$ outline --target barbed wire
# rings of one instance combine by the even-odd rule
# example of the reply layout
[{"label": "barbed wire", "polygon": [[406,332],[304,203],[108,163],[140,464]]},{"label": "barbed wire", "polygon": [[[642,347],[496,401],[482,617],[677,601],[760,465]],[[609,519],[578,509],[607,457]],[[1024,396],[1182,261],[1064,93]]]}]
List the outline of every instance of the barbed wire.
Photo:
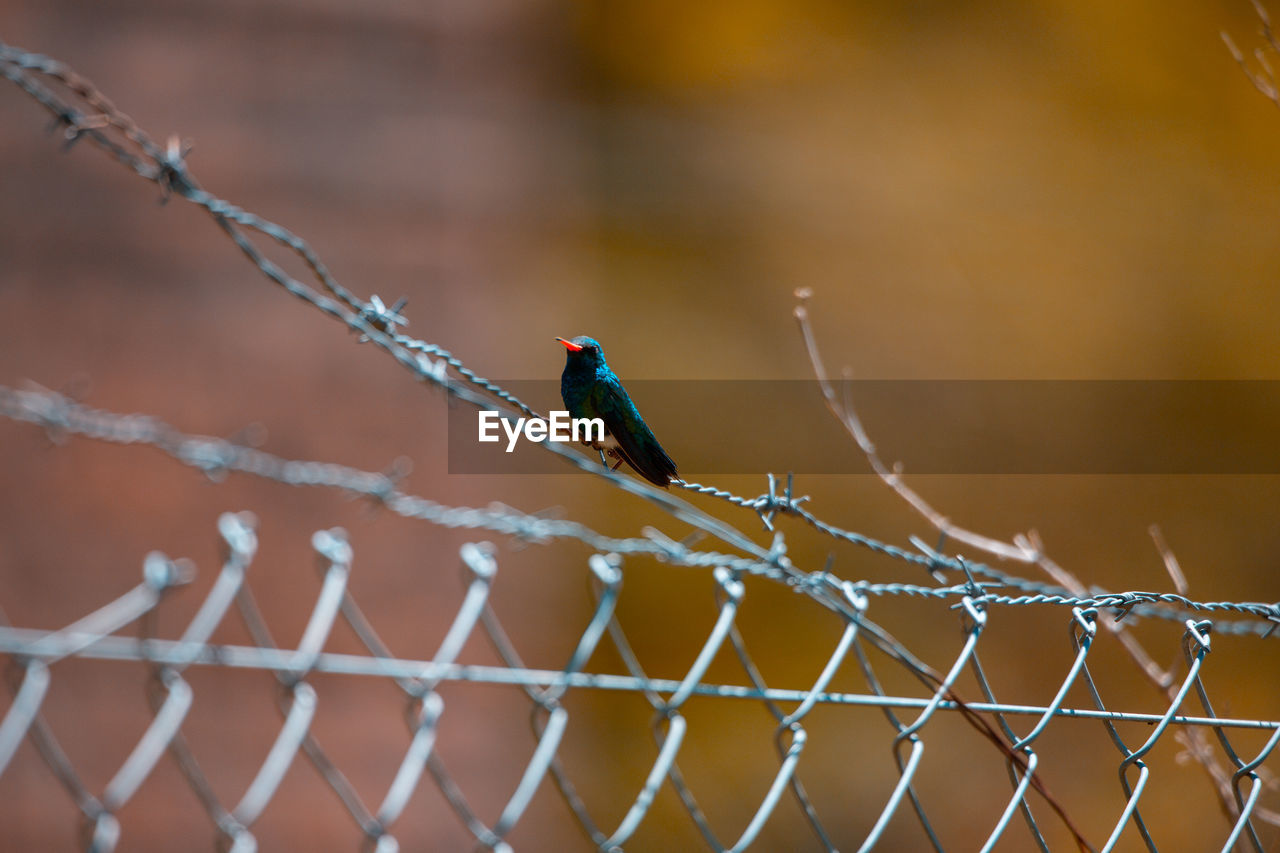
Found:
[{"label": "barbed wire", "polygon": [[[255,519],[228,513],[218,521],[227,556],[213,586],[178,640],[154,637],[154,613],[172,589],[191,580],[193,565],[155,553],[146,558],[141,585],[60,631],[0,625],[0,653],[8,654],[14,699],[0,724],[0,775],[24,740],[30,740],[81,811],[92,850],[110,850],[120,839],[119,813],[166,752],[172,756],[230,850],[255,849],[253,830],[299,753],[315,767],[355,821],[369,850],[398,850],[392,827],[426,774],[480,845],[500,851],[548,776],[589,839],[599,850],[619,850],[643,823],[660,788],[669,783],[710,849],[739,850],[753,843],[789,792],[823,849],[834,850],[833,835],[800,780],[797,764],[810,739],[802,721],[816,705],[878,707],[890,725],[898,782],[863,837],[862,850],[883,841],[889,821],[908,803],[929,845],[943,849],[917,787],[926,726],[938,711],[956,711],[1001,749],[1013,791],[983,850],[1004,836],[1016,811],[1040,850],[1049,846],[1032,810],[1031,788],[1050,805],[1082,849],[1092,849],[1041,780],[1034,743],[1055,719],[1102,720],[1118,752],[1123,804],[1103,850],[1111,850],[1129,825],[1153,851],[1157,846],[1139,807],[1151,773],[1144,759],[1173,728],[1213,779],[1230,824],[1224,850],[1242,839],[1262,850],[1256,824],[1279,821],[1258,802],[1273,778],[1262,765],[1276,753],[1280,720],[1221,717],[1214,712],[1201,676],[1213,632],[1269,637],[1280,622],[1280,604],[1199,601],[1178,593],[1089,591],[1047,558],[1033,533],[1007,544],[955,527],[903,484],[900,469],[879,460],[848,399],[840,400],[821,363],[804,308],[805,294],[796,313],[828,406],[867,454],[873,469],[944,536],[934,548],[913,537],[911,550],[835,525],[814,515],[788,475],[785,488],[769,473],[767,492],[752,499],[709,485],[678,481],[674,486],[754,513],[773,540],[765,547],[731,524],[667,492],[611,470],[569,447],[546,442],[540,446],[737,551],[703,550],[649,528],[641,537],[610,537],[576,522],[494,506],[485,509],[451,506],[401,491],[405,465],[378,474],[327,462],[289,460],[230,440],[185,434],[153,417],[97,411],[49,390],[0,387],[0,416],[41,426],[55,441],[69,435],[153,447],[217,480],[234,471],[292,486],[333,488],[366,497],[397,514],[445,527],[482,530],[541,545],[569,539],[588,545],[595,606],[570,658],[561,669],[531,668],[521,658],[488,598],[498,567],[495,547],[483,542],[462,546],[466,595],[437,653],[426,659],[396,657],[346,588],[354,555],[341,530],[320,531],[312,541],[324,567],[321,588],[297,649],[279,647],[245,580],[258,545]],[[185,162],[189,147],[175,136],[162,147],[90,83],[59,61],[0,43],[0,73],[48,110],[69,146],[85,138],[161,190],[202,207],[262,274],[293,296],[356,332],[422,381],[460,401],[509,416],[537,414],[527,404],[438,346],[403,334],[405,301],[362,300],[335,279],[309,244],[288,230],[201,189]],[[99,795],[82,779],[41,711],[56,663],[70,657],[137,661],[149,665],[152,722]],[[678,757],[691,724],[682,709],[692,696],[760,701],[773,717],[778,766],[768,790],[732,843],[723,842],[679,768]],[[436,688],[449,681],[518,685],[528,699],[535,749],[496,819],[482,818],[434,748],[446,703]],[[194,697],[182,673],[193,665],[270,671],[277,681],[282,726],[240,800],[228,807],[219,799],[181,729]],[[562,701],[569,690],[629,691],[647,698],[657,753],[641,788],[612,830],[593,819],[557,754],[571,716]],[[368,807],[310,729],[320,694],[307,680],[314,672],[390,679],[405,693],[409,742],[382,802]],[[636,556],[711,571],[716,621],[682,679],[652,678],[646,673],[615,612],[625,560]],[[835,615],[843,629],[818,678],[806,687],[767,686],[736,623],[750,576],[785,584]],[[995,607],[1066,607],[1074,660],[1047,706],[998,701],[979,661],[979,641]],[[826,536],[926,570],[939,585],[854,581],[792,565],[777,519],[788,515]],[[868,617],[872,597],[944,603],[959,615],[966,643],[942,674]],[[1168,702],[1160,714],[1107,709],[1086,660],[1100,625],[1115,634]],[[1181,624],[1184,672],[1159,669],[1120,623],[1132,614]],[[947,540],[1043,569],[1052,582],[1017,576],[942,550]],[[249,235],[255,233],[291,250],[316,280],[308,285],[268,260]],[[503,666],[460,665],[457,655],[478,626],[498,653]],[[235,601],[254,645],[233,647],[209,642]],[[728,643],[750,684],[708,682],[710,662]],[[894,695],[885,689],[877,668],[887,664],[907,671],[925,688],[925,696]],[[341,655],[323,651],[338,620],[352,628],[369,654]],[[585,671],[587,662],[607,637],[625,665],[626,675]],[[852,654],[868,692],[828,691],[830,681]],[[1273,732],[1254,758],[1241,757],[1226,730]],[[1114,726],[1119,721],[1151,725],[1143,745],[1131,750]],[[953,690],[962,672],[974,673],[985,702],[964,701]],[[1095,708],[1072,708],[1064,702],[1071,687],[1083,679]],[[1033,729],[1019,737],[1006,717],[1036,716]],[[1254,618],[1211,622],[1191,618],[1195,613],[1226,613]],[[144,627],[140,639],[115,635],[134,621]],[[1203,713],[1182,710],[1194,691]]]},{"label": "barbed wire", "polygon": [[[382,474],[324,462],[286,459],[221,438],[188,435],[150,415],[118,414],[89,408],[59,393],[42,389],[20,390],[0,385],[0,416],[42,426],[53,441],[76,435],[122,444],[141,444],[154,447],[215,480],[231,472],[245,473],[287,485],[333,488],[370,498],[395,514],[456,528],[482,529],[540,543],[569,537],[599,550],[628,555],[649,555],[675,565],[728,568],[737,572],[760,575],[789,583],[801,591],[819,591],[842,582],[825,570],[811,573],[783,572],[776,563],[699,550],[654,533],[645,538],[615,538],[606,536],[580,523],[520,512],[508,507],[486,509],[448,506],[400,491],[397,487],[403,468]],[[1076,596],[1059,587],[1001,574],[995,582],[956,586],[925,586],[903,583],[854,583],[857,591],[873,595],[954,598],[972,594],[977,602],[1007,605],[1047,604],[1104,609],[1182,622],[1193,612],[1230,612],[1258,617],[1259,621],[1218,622],[1217,632],[1268,635],[1280,624],[1280,604],[1241,602],[1199,602],[1178,594],[1135,591]],[[864,537],[880,554],[918,564],[923,556]],[[990,587],[1007,587],[1038,590],[1033,595],[1011,596],[987,592]],[[776,479],[769,475],[771,491]],[[1147,606],[1169,604],[1177,608]]]},{"label": "barbed wire", "polygon": [[[451,383],[443,365],[424,356],[434,355],[457,372],[462,379],[533,417],[537,412],[504,389],[469,370],[455,355],[433,344],[395,333],[395,327],[408,322],[402,315],[404,299],[388,308],[376,294],[365,303],[336,281],[310,245],[286,229],[201,190],[185,164],[186,148],[174,137],[163,149],[88,81],[57,60],[22,51],[0,42],[0,70],[53,113],[71,144],[85,135],[145,178],[207,210],[263,273],[299,298],[361,333],[361,341],[372,341],[415,374],[478,407],[492,409],[490,402]],[[1007,574],[979,562],[959,560],[915,542],[924,553],[915,553],[824,521],[800,505],[810,498],[793,496],[793,478],[789,474],[785,491],[779,494],[775,476],[768,474],[769,492],[749,499],[714,486],[678,481],[673,485],[755,511],[770,532],[776,515],[793,515],[828,536],[937,571],[948,570],[977,574],[995,581],[1050,595],[1063,590]],[[768,556],[741,532],[674,499],[665,492],[597,464],[563,443],[543,442],[539,448],[562,456],[578,467],[609,479],[614,484],[675,511],[678,518],[757,556]],[[270,263],[233,225],[259,231],[299,255],[323,286],[355,313],[347,312]],[[1026,544],[1006,546],[946,524],[942,531],[952,538],[983,548],[1002,558],[1035,561],[1040,551]],[[21,72],[32,69],[64,84],[98,112],[88,117]],[[124,146],[116,145],[101,132],[101,127],[118,127],[143,155],[131,155]],[[901,483],[899,474],[873,457],[875,470],[894,483]],[[817,373],[830,402],[835,398],[819,362]],[[851,427],[862,446],[871,446],[859,423]],[[811,352],[816,346],[806,325],[801,324]],[[1251,611],[1266,618],[1274,617],[1273,612]],[[912,493],[908,493],[911,504],[923,503]],[[419,358],[408,357],[408,351],[419,353]]]},{"label": "barbed wire", "polygon": [[[396,327],[408,323],[402,314],[403,299],[388,308],[377,294],[363,302],[335,280],[309,244],[284,228],[200,189],[186,164],[187,147],[175,136],[162,148],[85,79],[57,60],[13,48],[0,41],[0,71],[51,112],[70,144],[85,137],[144,178],[158,184],[167,199],[173,193],[206,210],[257,268],[270,280],[304,302],[361,334],[360,341],[371,341],[417,377],[476,407],[510,414],[451,380],[440,359],[466,382],[529,415],[538,414],[532,408],[491,381],[479,377],[451,353],[435,345],[394,332]],[[792,498],[790,476],[785,496],[776,495],[772,475],[769,494],[749,499],[718,488],[678,481],[672,485],[755,510],[769,530],[777,514],[794,515],[825,535],[937,570],[965,571],[958,561],[941,553],[914,554],[822,520],[799,505],[808,498]],[[537,446],[611,482],[614,486],[649,500],[734,547],[762,557],[766,554],[741,531],[676,499],[666,491],[608,469],[563,443],[545,442]],[[336,302],[290,276],[265,257],[236,226],[260,232],[300,256],[322,286],[340,301]],[[96,112],[89,114],[65,102],[25,72],[36,72],[65,85]],[[102,129],[119,128],[136,152],[111,140]],[[966,568],[1000,581],[1004,574],[977,562]],[[1029,551],[1022,549],[1018,557],[1026,559]]]}]

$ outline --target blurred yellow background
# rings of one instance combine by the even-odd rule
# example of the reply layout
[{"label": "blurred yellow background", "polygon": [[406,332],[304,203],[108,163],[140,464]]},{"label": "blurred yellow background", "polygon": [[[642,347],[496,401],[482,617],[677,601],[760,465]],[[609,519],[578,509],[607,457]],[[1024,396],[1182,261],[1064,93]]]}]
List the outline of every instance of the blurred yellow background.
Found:
[{"label": "blurred yellow background", "polygon": [[[554,379],[564,363],[553,336],[594,335],[623,379],[809,378],[812,374],[791,315],[796,288],[812,288],[814,325],[829,366],[862,378],[1279,379],[1280,112],[1253,89],[1218,37],[1225,29],[1248,51],[1262,42],[1248,2],[1172,3],[501,2],[8,2],[0,2],[0,40],[68,61],[160,140],[174,132],[195,145],[188,164],[204,187],[309,239],[338,279],[361,295],[407,296],[408,333],[448,348],[485,377]],[[403,455],[414,461],[407,490],[448,504],[554,508],[609,535],[630,536],[650,523],[679,539],[688,529],[587,477],[448,476],[444,399],[260,276],[201,210],[159,193],[82,143],[64,155],[43,111],[7,83],[0,94],[0,384],[82,389],[90,406],[152,414],[188,432],[224,436],[260,422],[269,452],[381,470]],[[263,547],[249,578],[279,642],[296,643],[318,590],[310,532],[339,524],[352,531],[353,593],[398,655],[429,656],[463,597],[457,546],[482,537],[406,521],[335,493],[296,490],[235,476],[215,486],[153,451],[73,441],[56,449],[34,428],[0,420],[0,606],[15,625],[50,628],[67,624],[135,584],[148,549],[195,559],[200,576],[162,610],[162,629],[180,631],[217,574],[216,516],[224,510],[254,510]],[[1034,528],[1062,566],[1104,589],[1172,589],[1146,528],[1159,522],[1198,600],[1278,600],[1277,477],[919,477],[914,485],[956,523],[1002,538]],[[856,847],[895,784],[890,728],[875,711],[819,706],[800,773],[838,846]],[[759,704],[694,699],[681,767],[723,840],[737,838],[776,771],[771,718]],[[530,666],[563,667],[592,611],[583,547],[524,547],[500,539],[495,604]],[[91,786],[104,785],[148,720],[142,667],[76,660],[55,668],[48,717]],[[534,745],[517,690],[447,685],[439,750],[482,816],[495,820]],[[620,821],[656,754],[642,697],[570,694],[564,760],[600,824]],[[196,701],[185,730],[228,804],[247,786],[278,725],[273,684],[262,673],[193,670]],[[976,849],[1010,795],[1000,756],[957,718],[932,722],[920,792],[947,846]],[[633,560],[618,609],[651,675],[680,678],[716,617],[709,574]],[[320,677],[316,731],[367,800],[379,800],[407,743],[397,691],[389,685]],[[818,675],[841,625],[806,600],[765,582],[750,583],[739,624],[771,685],[804,688]],[[994,612],[982,657],[1001,700],[1047,702],[1071,661],[1064,608]],[[1096,846],[1122,809],[1116,754],[1100,725],[1060,720],[1045,734],[1043,776]],[[0,781],[0,849],[74,849],[76,810],[29,744]],[[1228,831],[1209,781],[1163,741],[1144,814],[1167,849],[1216,849]],[[255,831],[264,849],[354,849],[361,835],[316,773],[299,758]],[[797,486],[822,518],[895,544],[936,535],[872,476],[806,476]],[[201,849],[214,830],[170,761],[163,761],[122,815],[124,849]],[[1221,714],[1280,717],[1276,643],[1220,637],[1204,673]],[[928,583],[927,576],[782,521],[796,565],[849,578]],[[950,615],[915,602],[874,600],[870,612],[926,661],[945,670],[963,639]],[[469,834],[427,780],[396,829],[405,849],[469,849]],[[588,849],[549,781],[510,838],[519,850]],[[1095,653],[1104,696],[1114,708],[1159,713],[1166,706],[1113,643]],[[668,786],[629,850],[696,849],[702,840]],[[820,849],[793,803],[783,802],[758,849]],[[746,429],[750,412],[696,411],[656,433]],[[1144,622],[1136,628],[1162,665],[1177,661],[1180,625]],[[883,849],[921,849],[925,836],[905,812],[890,825]],[[715,483],[749,497],[765,490],[763,471]],[[769,543],[754,516],[695,499]],[[741,668],[722,654],[709,678],[745,684]],[[1016,823],[999,849],[1028,849],[1029,835]],[[830,418],[816,396],[795,427]],[[832,688],[866,692],[850,664]],[[1041,824],[1058,845],[1070,842],[1040,805]],[[477,636],[462,659],[497,660]],[[622,671],[605,646],[589,668]],[[229,619],[217,639],[244,643]],[[335,634],[333,649],[357,651],[353,638]]]}]

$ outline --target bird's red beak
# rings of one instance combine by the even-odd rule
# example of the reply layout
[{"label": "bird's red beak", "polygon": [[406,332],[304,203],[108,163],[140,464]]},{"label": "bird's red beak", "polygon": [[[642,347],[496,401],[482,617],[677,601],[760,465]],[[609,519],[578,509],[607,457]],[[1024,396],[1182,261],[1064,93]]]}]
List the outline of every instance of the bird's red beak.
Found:
[{"label": "bird's red beak", "polygon": [[582,351],[583,347],[563,338],[558,337],[554,339],[563,345],[569,352],[577,352]]}]

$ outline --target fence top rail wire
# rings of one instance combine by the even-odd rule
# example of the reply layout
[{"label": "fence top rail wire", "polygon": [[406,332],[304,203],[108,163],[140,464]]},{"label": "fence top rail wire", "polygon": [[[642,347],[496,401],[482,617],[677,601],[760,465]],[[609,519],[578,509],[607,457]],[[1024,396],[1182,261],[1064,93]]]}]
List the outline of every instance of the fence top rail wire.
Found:
[{"label": "fence top rail wire", "polygon": [[[192,649],[180,640],[164,640],[0,627],[0,652],[27,660],[37,648],[42,655],[60,657],[71,649],[81,658],[166,664],[218,666],[239,669],[290,671],[296,667],[297,650],[208,643]],[[682,685],[680,680],[613,674],[479,665],[441,664],[434,661],[323,652],[316,658],[309,671],[316,673],[400,679],[416,678],[450,681],[549,688],[553,687],[615,691],[674,693]],[[835,692],[812,693],[808,690],[700,682],[692,688],[693,694],[718,698],[799,702],[809,699],[824,704],[922,710],[930,698]],[[1049,712],[1059,717],[1149,724],[1161,721],[1161,714],[1003,703],[965,702],[972,711],[1039,717]],[[1170,722],[1177,725],[1273,730],[1280,726],[1280,720],[1175,715]],[[943,700],[939,707],[944,710],[958,710],[955,701]]]}]

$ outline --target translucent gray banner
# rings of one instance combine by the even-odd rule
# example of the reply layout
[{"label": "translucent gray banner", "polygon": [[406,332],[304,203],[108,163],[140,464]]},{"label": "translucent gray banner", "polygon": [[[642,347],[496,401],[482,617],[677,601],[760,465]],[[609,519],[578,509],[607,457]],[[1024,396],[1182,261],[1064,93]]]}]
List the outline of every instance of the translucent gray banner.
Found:
[{"label": "translucent gray banner", "polygon": [[[836,388],[852,402],[883,460],[903,462],[907,471],[922,474],[1280,474],[1280,380],[1147,381],[929,380],[860,380]],[[685,476],[793,471],[802,474],[869,473],[865,457],[825,406],[816,380],[637,380],[626,386],[643,417]],[[541,474],[576,473],[569,464],[520,437],[510,453],[508,434],[497,424],[498,442],[480,443],[478,412],[465,406],[450,407],[447,463],[451,474]],[[543,414],[562,409],[558,380],[513,380],[500,383]]]}]

